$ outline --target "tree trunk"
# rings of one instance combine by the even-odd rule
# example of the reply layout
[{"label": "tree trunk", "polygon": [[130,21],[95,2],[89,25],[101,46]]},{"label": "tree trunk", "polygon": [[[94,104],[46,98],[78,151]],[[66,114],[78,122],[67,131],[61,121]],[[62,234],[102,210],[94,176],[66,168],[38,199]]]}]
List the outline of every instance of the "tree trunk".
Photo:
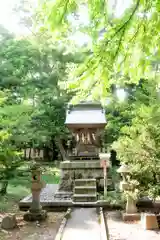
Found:
[{"label": "tree trunk", "polygon": [[48,161],[52,160],[51,159],[50,154],[50,148],[48,146],[44,146],[43,151],[44,151],[43,160]]},{"label": "tree trunk", "polygon": [[0,192],[1,195],[5,195],[7,193],[8,181],[9,180],[3,180],[2,182],[2,186]]},{"label": "tree trunk", "polygon": [[62,143],[62,140],[57,137],[56,139],[55,137],[55,141],[60,152],[63,160],[64,162],[67,158],[67,155]]},{"label": "tree trunk", "polygon": [[29,149],[29,156],[28,160],[31,160],[31,146]]},{"label": "tree trunk", "polygon": [[58,159],[58,151],[57,144],[55,142],[55,138],[53,137],[51,141],[52,151],[52,161],[54,161]]},{"label": "tree trunk", "polygon": [[24,159],[26,160],[27,159],[26,154],[27,156],[26,152],[26,149],[24,149]]}]

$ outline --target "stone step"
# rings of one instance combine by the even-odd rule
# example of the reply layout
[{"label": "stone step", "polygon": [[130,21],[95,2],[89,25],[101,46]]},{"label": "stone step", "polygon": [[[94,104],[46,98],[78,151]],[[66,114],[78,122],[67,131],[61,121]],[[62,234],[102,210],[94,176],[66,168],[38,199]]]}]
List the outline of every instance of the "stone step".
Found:
[{"label": "stone step", "polygon": [[77,207],[96,207],[97,205],[97,201],[93,202],[76,202],[72,201],[72,204]]},{"label": "stone step", "polygon": [[73,161],[85,160],[83,161],[91,160],[95,160],[99,161],[99,156],[92,155],[94,156],[69,156],[69,160],[70,159]]},{"label": "stone step", "polygon": [[62,191],[56,191],[54,197],[56,199],[68,199],[72,197],[73,193],[72,192]]},{"label": "stone step", "polygon": [[73,201],[76,202],[93,202],[97,201],[97,195],[95,194],[74,194],[73,197]]},{"label": "stone step", "polygon": [[74,191],[75,194],[96,194],[96,186],[75,186]]},{"label": "stone step", "polygon": [[88,198],[87,196],[87,198],[85,197],[81,198],[83,197],[78,198],[80,197],[74,197],[73,200],[75,202],[96,202],[97,200],[97,198],[93,197]]},{"label": "stone step", "polygon": [[75,186],[96,186],[96,179],[75,179]]},{"label": "stone step", "polygon": [[83,178],[81,179],[75,179],[75,182],[89,182],[87,181],[92,182],[96,182],[96,179],[94,178],[86,178],[88,179]]}]

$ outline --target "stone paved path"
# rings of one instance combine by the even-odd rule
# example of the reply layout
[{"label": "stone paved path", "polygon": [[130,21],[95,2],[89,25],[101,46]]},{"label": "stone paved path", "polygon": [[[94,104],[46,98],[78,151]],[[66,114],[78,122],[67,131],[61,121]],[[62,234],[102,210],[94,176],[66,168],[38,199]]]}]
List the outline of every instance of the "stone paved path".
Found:
[{"label": "stone paved path", "polygon": [[114,219],[112,218],[111,213],[108,213],[107,216],[107,222],[109,231],[110,239],[111,240],[160,240],[160,231],[148,231],[143,229],[140,223],[124,223],[123,221]]},{"label": "stone paved path", "polygon": [[64,230],[63,237],[62,235],[62,240],[100,240],[100,226],[98,222],[98,217],[95,208],[77,208],[72,212],[71,217],[72,218],[68,219],[67,224]]}]

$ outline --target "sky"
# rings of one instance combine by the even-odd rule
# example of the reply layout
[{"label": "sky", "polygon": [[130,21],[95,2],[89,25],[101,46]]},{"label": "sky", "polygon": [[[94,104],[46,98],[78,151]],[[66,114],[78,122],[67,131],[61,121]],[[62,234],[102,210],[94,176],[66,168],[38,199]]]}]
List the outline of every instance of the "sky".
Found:
[{"label": "sky", "polygon": [[[20,17],[15,11],[13,12],[14,5],[15,6],[21,0],[1,0],[0,5],[0,24],[4,26],[7,29],[12,32],[16,35],[24,35],[22,36],[29,34],[29,30],[23,26],[19,24],[20,19]],[[133,0],[108,0],[110,4],[111,9],[114,5],[115,7],[115,1],[116,1],[116,8],[114,9],[114,13],[116,17],[120,17],[124,12],[125,9],[129,7]],[[71,38],[71,40],[75,41],[77,44],[81,45],[90,41],[89,37],[80,32],[76,32]],[[76,24],[82,23],[86,25],[89,22],[87,10],[83,8],[81,8],[81,17]],[[122,101],[125,99],[126,95],[125,91],[123,89],[119,89],[118,88],[117,93],[119,97]],[[32,0],[33,3],[35,3],[39,0]],[[70,20],[72,21],[72,17]]]},{"label": "sky", "polygon": [[[23,26],[19,24],[19,16],[15,11],[13,14],[12,8],[21,0],[1,0],[0,3],[0,24],[1,24],[10,31],[15,33],[16,35],[23,34],[23,35],[28,33],[28,30]],[[110,6],[112,9],[114,5],[115,7],[115,1],[116,1],[116,7],[114,10],[116,17],[120,17],[124,12],[125,9],[129,7],[132,1],[133,0],[112,0],[108,0]],[[82,17],[79,21],[79,23],[82,23],[87,24],[88,22],[88,17],[87,12],[84,8],[81,8],[81,13]],[[81,40],[84,39],[84,41],[89,41],[89,39],[87,37],[80,33],[76,33],[72,40],[75,40],[79,42],[79,43],[83,41]],[[34,4],[39,1],[37,0],[31,0],[33,3]]]},{"label": "sky", "polygon": [[[108,0],[109,8],[112,11],[114,11],[114,15],[118,18],[121,17],[125,10],[127,8],[131,5],[132,1],[133,0]],[[89,22],[89,18],[87,10],[83,5],[79,10],[81,16],[82,16],[79,20],[75,21],[71,15],[69,18],[69,19],[73,24],[73,25],[75,28],[77,24],[82,24],[87,25]],[[79,46],[80,45],[84,45],[82,44],[86,43],[90,42],[90,37],[85,34],[81,32],[77,32],[77,33],[70,37],[70,39],[77,42]],[[116,1],[116,5],[115,3]]]},{"label": "sky", "polygon": [[[2,25],[8,30],[16,35],[26,35],[30,33],[28,29],[20,24],[20,15],[15,11],[13,11],[13,8],[16,6],[18,6],[18,2],[19,4],[20,0],[0,0],[0,24]],[[31,0],[34,4],[39,0]]]},{"label": "sky", "polygon": [[18,32],[20,31],[20,28],[18,24],[18,18],[12,13],[12,9],[16,3],[18,1],[14,0],[4,0],[6,1],[1,1],[0,4],[0,24],[2,25],[9,30],[10,30],[17,33]]}]

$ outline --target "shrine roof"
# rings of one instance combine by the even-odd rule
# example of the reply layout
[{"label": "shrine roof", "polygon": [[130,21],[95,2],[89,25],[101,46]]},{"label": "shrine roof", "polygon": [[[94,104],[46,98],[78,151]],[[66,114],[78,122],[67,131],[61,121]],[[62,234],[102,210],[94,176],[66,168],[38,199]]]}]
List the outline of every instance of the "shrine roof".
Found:
[{"label": "shrine roof", "polygon": [[96,101],[92,102],[94,101],[81,101],[81,102],[75,105],[71,105],[70,103],[69,107],[68,105],[69,109],[86,109],[86,108],[90,109],[94,109],[99,108],[97,109],[102,109],[102,106],[100,102]]},{"label": "shrine roof", "polygon": [[94,103],[88,102],[90,103],[81,103],[74,106],[72,105],[67,112],[65,124],[102,124],[106,124],[105,112],[102,107],[100,103]]}]

